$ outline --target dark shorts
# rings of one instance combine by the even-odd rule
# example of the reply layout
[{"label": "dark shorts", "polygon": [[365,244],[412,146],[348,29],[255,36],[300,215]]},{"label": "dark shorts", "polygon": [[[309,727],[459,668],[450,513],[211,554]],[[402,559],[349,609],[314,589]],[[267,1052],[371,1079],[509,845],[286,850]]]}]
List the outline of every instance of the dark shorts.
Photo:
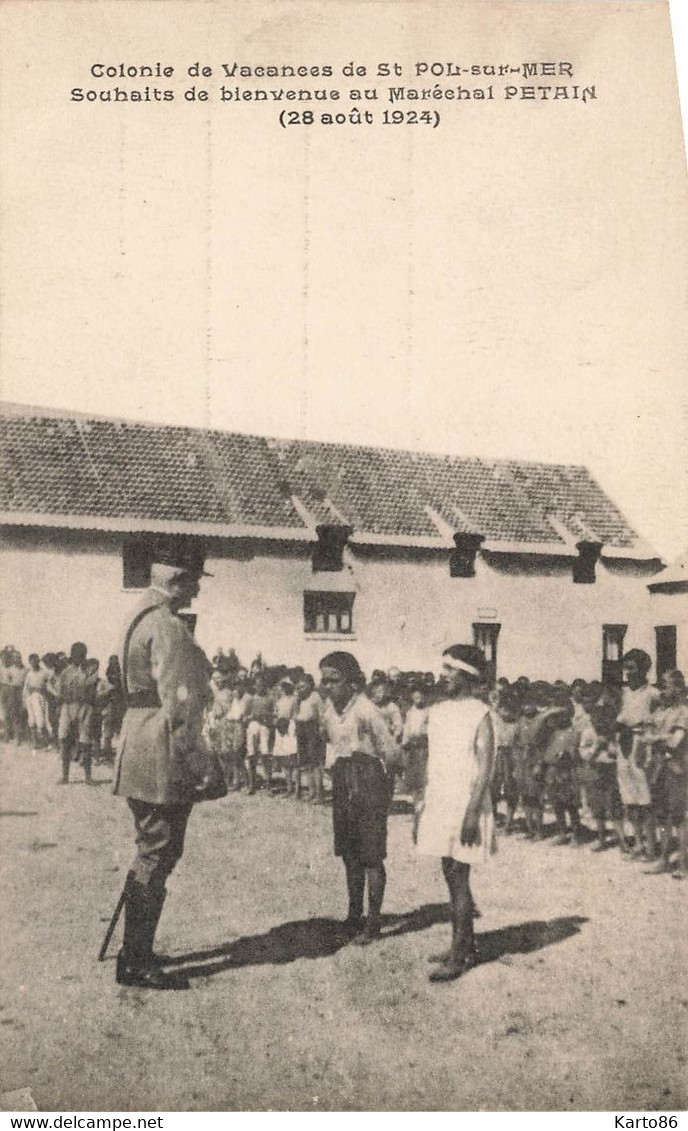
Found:
[{"label": "dark shorts", "polygon": [[573,768],[568,761],[563,760],[553,764],[547,764],[545,768],[545,786],[547,799],[554,809],[567,809],[579,808],[580,798],[577,781],[574,775]]},{"label": "dark shorts", "polygon": [[363,754],[356,754],[349,758],[338,758],[332,768],[332,783],[334,850],[336,856],[351,857],[366,866],[374,867],[386,857],[387,821],[390,799],[390,781],[379,759]]},{"label": "dark shorts", "polygon": [[325,764],[325,744],[322,739],[319,725],[317,720],[301,721],[296,720],[297,757],[298,766],[304,768],[314,768]]},{"label": "dark shorts", "polygon": [[618,821],[621,817],[623,810],[618,786],[616,765],[603,763],[586,767],[580,771],[579,779],[584,788],[589,806],[595,820],[603,820],[607,818]]},{"label": "dark shorts", "polygon": [[652,788],[652,810],[656,818],[660,823],[678,826],[685,822],[688,791],[688,779],[685,772],[675,773],[672,769],[670,763],[665,762],[657,776],[657,780]]},{"label": "dark shorts", "polygon": [[61,706],[58,727],[58,737],[60,741],[71,745],[78,742],[83,745],[90,744],[93,734],[93,708],[90,704],[65,702]]},{"label": "dark shorts", "polygon": [[634,822],[638,822],[642,821],[647,817],[651,810],[651,805],[628,804],[627,811],[629,819]]}]

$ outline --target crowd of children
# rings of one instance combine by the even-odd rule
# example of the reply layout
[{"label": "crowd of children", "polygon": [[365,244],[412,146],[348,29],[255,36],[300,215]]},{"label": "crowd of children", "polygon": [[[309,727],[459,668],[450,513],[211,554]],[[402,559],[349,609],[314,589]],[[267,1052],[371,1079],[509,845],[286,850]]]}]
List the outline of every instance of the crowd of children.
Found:
[{"label": "crowd of children", "polygon": [[[686,811],[688,744],[688,702],[683,674],[679,670],[664,671],[656,687],[649,684],[650,656],[636,648],[623,656],[624,685],[619,687],[576,679],[573,683],[499,679],[494,687],[483,688],[490,705],[497,754],[491,788],[493,806],[507,836],[520,830],[530,840],[545,838],[544,813],[551,810],[555,820],[554,845],[580,845],[590,838],[580,813],[594,825],[594,852],[616,845],[625,859],[651,862],[655,871],[685,876],[688,870]],[[219,651],[214,659],[204,736],[223,766],[230,790],[254,794],[259,787],[274,795],[323,805],[329,764],[323,717],[326,705],[311,674],[298,667],[267,667],[259,657],[246,669],[233,652]],[[62,754],[62,781],[68,781],[70,763],[76,756],[90,781],[92,758],[110,759],[124,710],[118,658],[111,656],[104,678],[83,644],[74,644],[69,653],[31,654],[26,668],[17,650],[9,646],[0,651],[0,694],[5,740],[19,742],[28,737],[34,746],[57,744]],[[409,797],[416,813],[422,808],[427,756],[428,710],[443,694],[442,682],[429,673],[392,670],[373,672],[366,689],[398,746],[397,786]],[[678,859],[674,862],[671,849],[678,838]]]},{"label": "crowd of children", "polygon": [[5,742],[18,744],[27,741],[36,749],[58,747],[62,756],[62,782],[68,782],[71,761],[81,762],[87,782],[91,781],[92,761],[113,761],[114,743],[124,715],[120,668],[117,656],[110,656],[104,677],[100,672],[100,660],[89,656],[85,645],[79,642],[72,645],[69,655],[63,651],[29,655],[26,667],[17,648],[8,646],[0,650],[0,709]]}]

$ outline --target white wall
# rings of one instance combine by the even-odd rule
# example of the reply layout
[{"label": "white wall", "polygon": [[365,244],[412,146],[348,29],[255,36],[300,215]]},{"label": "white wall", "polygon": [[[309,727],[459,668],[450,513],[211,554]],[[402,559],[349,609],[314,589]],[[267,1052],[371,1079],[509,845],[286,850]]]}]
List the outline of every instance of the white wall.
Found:
[{"label": "white wall", "polygon": [[[629,624],[625,647],[643,646],[654,656],[654,624],[677,622],[670,612],[651,618],[647,580],[632,569],[599,565],[595,585],[574,585],[569,563],[477,557],[475,578],[451,579],[447,552],[375,551],[361,547],[347,551],[347,569],[340,575],[323,575],[322,588],[333,585],[356,592],[353,637],[306,639],[303,630],[303,590],[321,584],[311,569],[308,545],[243,543],[240,549],[219,542],[206,567],[215,575],[203,580],[201,595],[193,607],[198,616],[197,639],[210,655],[219,646],[233,646],[246,664],[260,651],[267,663],[300,663],[312,671],[326,651],[343,646],[356,653],[365,670],[394,665],[409,669],[436,670],[442,648],[455,641],[471,641],[473,621],[501,622],[498,672],[512,679],[523,672],[533,678],[600,678],[603,622]],[[67,649],[74,640],[82,639],[101,660],[117,649],[121,628],[140,595],[123,590],[119,535],[95,533],[11,529],[5,533],[0,561],[0,584],[5,597],[0,643],[14,643],[22,652]]]}]

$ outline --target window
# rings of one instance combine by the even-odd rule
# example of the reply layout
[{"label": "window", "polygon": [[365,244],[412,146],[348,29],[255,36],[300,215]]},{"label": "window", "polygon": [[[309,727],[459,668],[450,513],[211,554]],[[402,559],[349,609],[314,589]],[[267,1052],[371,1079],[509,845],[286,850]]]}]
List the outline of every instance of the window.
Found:
[{"label": "window", "polygon": [[625,635],[627,631],[627,625],[617,624],[604,624],[603,629],[602,654],[602,682],[610,684],[620,686],[623,679],[623,672],[622,663]]},{"label": "window", "polygon": [[142,536],[132,536],[124,539],[122,550],[123,576],[123,588],[128,589],[144,589],[150,584],[152,553],[152,543],[149,538]]},{"label": "window", "polygon": [[313,572],[338,572],[344,569],[343,551],[347,541],[352,532],[352,528],[344,525],[320,525],[315,528],[319,540],[313,552],[312,563]]},{"label": "window", "polygon": [[655,627],[656,645],[656,674],[658,679],[667,671],[675,669],[677,665],[677,625],[664,625]]},{"label": "window", "polygon": [[475,561],[477,553],[484,536],[477,534],[461,532],[454,535],[455,549],[450,552],[450,576],[454,578],[467,578],[475,576]]},{"label": "window", "polygon": [[573,563],[573,582],[579,584],[594,584],[596,579],[595,569],[601,553],[602,543],[586,541],[581,541],[575,545],[579,556]]},{"label": "window", "polygon": [[351,634],[353,630],[353,606],[355,593],[339,592],[317,592],[305,591],[304,596],[304,632],[311,634]]},{"label": "window", "polygon": [[502,624],[491,622],[475,622],[473,625],[474,645],[481,649],[485,657],[488,676],[491,683],[495,683],[497,670],[497,641]]}]

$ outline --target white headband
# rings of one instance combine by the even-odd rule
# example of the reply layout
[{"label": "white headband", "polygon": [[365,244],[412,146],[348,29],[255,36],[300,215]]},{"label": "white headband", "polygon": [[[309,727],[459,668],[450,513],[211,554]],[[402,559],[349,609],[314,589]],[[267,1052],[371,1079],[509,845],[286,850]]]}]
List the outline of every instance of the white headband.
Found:
[{"label": "white headband", "polygon": [[463,671],[476,677],[480,677],[482,673],[477,669],[471,665],[465,662],[450,656],[443,656],[442,660],[443,665],[457,671]]}]

